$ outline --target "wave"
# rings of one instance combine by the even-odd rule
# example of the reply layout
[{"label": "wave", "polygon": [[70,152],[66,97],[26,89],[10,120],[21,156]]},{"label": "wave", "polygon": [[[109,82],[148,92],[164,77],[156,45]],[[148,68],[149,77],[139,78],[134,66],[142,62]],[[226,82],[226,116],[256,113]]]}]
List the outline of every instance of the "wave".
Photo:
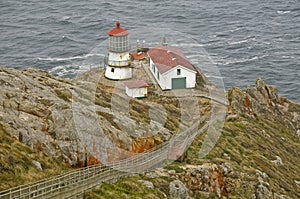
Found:
[{"label": "wave", "polygon": [[294,56],[290,56],[285,55],[281,56],[281,58],[286,59],[295,59],[295,57]]},{"label": "wave", "polygon": [[77,42],[77,41],[69,36],[63,35],[62,34],[60,41],[59,42],[63,41],[64,42],[68,42],[69,41],[78,43]]},{"label": "wave", "polygon": [[237,28],[229,30],[231,33],[232,31],[232,33],[240,30],[244,28],[238,27]]},{"label": "wave", "polygon": [[291,12],[292,11],[286,10],[288,11],[278,10],[277,13],[280,14],[287,14]]},{"label": "wave", "polygon": [[87,71],[92,69],[93,68],[99,68],[99,65],[95,64],[85,65],[75,65],[71,64],[73,65],[61,65],[54,67],[49,70],[48,71],[52,74],[58,77],[67,77],[72,79],[81,74]]},{"label": "wave", "polygon": [[85,59],[90,57],[99,56],[103,57],[106,55],[102,54],[97,54],[98,53],[94,54],[88,54],[81,56],[77,56],[62,58],[58,57],[54,58],[49,57],[45,58],[38,57],[38,60],[41,61],[49,61],[53,62],[58,61],[70,61],[74,60]]},{"label": "wave", "polygon": [[179,47],[203,47],[204,45],[203,44],[193,43],[183,43],[179,44],[172,44],[172,46]]},{"label": "wave", "polygon": [[247,43],[250,41],[254,41],[255,39],[255,37],[253,37],[251,38],[238,41],[228,42],[229,45],[236,45],[240,44]]},{"label": "wave", "polygon": [[[207,74],[205,74],[207,78],[212,79],[210,78],[218,79],[222,79],[226,78],[222,76],[210,75],[206,73]],[[204,71],[204,73],[205,73],[205,72]]]},{"label": "wave", "polygon": [[225,60],[220,60],[215,63],[217,64],[226,66],[225,65],[240,63],[243,63],[252,61],[264,58],[270,56],[268,55],[264,55],[262,56],[255,56],[248,58],[237,59]]}]

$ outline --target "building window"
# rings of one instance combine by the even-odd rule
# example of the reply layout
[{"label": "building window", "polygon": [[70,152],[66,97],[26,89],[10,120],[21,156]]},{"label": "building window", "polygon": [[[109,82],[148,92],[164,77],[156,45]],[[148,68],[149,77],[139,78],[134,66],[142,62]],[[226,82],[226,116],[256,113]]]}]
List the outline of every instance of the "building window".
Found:
[{"label": "building window", "polygon": [[157,74],[157,79],[160,80],[160,76],[158,71]]},{"label": "building window", "polygon": [[113,68],[111,68],[111,72],[114,73],[115,69]]},{"label": "building window", "polygon": [[155,67],[153,67],[153,71],[155,74]]},{"label": "building window", "polygon": [[181,69],[177,69],[177,75],[181,75]]}]

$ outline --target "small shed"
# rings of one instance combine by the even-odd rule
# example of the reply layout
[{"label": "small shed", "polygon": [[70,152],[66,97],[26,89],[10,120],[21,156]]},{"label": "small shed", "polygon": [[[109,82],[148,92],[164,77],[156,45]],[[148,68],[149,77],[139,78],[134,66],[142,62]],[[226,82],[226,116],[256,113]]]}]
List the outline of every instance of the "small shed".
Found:
[{"label": "small shed", "polygon": [[129,80],[131,81],[126,81],[124,82],[126,90],[126,94],[131,97],[136,98],[140,98],[147,97],[148,88],[148,84],[143,80]]}]

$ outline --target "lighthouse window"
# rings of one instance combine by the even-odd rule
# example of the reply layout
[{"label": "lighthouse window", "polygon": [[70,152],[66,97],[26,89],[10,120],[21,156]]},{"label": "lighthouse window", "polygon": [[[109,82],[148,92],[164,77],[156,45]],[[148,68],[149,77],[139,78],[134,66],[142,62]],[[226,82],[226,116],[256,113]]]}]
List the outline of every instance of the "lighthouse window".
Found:
[{"label": "lighthouse window", "polygon": [[177,75],[181,75],[181,69],[177,69]]},{"label": "lighthouse window", "polygon": [[114,73],[115,69],[113,68],[111,68],[111,72]]}]

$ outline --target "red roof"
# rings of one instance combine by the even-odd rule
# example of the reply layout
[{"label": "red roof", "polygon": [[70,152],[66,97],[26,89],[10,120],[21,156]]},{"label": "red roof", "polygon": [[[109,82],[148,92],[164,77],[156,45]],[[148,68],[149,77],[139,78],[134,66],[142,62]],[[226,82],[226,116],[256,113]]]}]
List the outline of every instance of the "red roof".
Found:
[{"label": "red roof", "polygon": [[185,56],[181,50],[175,47],[171,46],[162,46],[160,45],[148,51],[148,54],[160,73],[163,74],[179,65],[186,68],[196,72],[196,70],[192,64],[190,62]]},{"label": "red roof", "polygon": [[131,88],[137,88],[148,87],[148,84],[143,80],[131,80],[129,81],[125,81],[124,83],[126,87]]},{"label": "red roof", "polygon": [[108,30],[108,35],[113,36],[124,36],[129,34],[130,33],[126,30],[120,27],[120,22],[116,22],[116,27],[113,29],[109,31]]},{"label": "red roof", "polygon": [[146,57],[148,55],[144,52],[141,52],[139,53],[136,51],[131,54],[134,60],[140,60]]}]

